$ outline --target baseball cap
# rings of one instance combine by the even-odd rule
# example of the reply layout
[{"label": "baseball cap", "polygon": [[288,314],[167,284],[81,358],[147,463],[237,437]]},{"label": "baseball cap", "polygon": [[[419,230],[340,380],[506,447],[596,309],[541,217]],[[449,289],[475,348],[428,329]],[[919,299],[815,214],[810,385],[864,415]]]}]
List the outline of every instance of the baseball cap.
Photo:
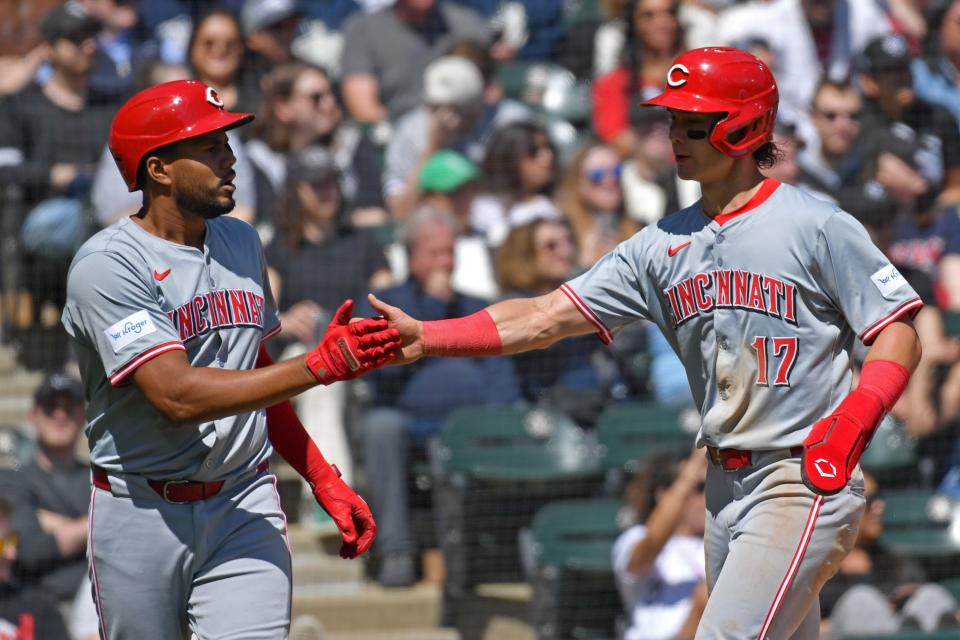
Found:
[{"label": "baseball cap", "polygon": [[58,398],[65,398],[69,400],[80,402],[84,400],[84,390],[79,381],[72,377],[60,372],[56,372],[48,375],[41,383],[35,392],[34,399],[34,405],[48,407],[53,405]]},{"label": "baseball cap", "polygon": [[873,39],[865,48],[860,58],[860,66],[862,71],[866,73],[880,73],[892,71],[897,71],[909,68],[911,60],[908,44],[904,38],[895,34],[889,34]]},{"label": "baseball cap", "polygon": [[100,32],[101,26],[99,22],[85,11],[82,6],[74,2],[68,2],[48,12],[40,25],[40,32],[45,41],[52,43],[64,38],[75,43],[79,43],[96,36]]},{"label": "baseball cap", "polygon": [[265,29],[286,19],[301,14],[296,0],[246,0],[242,7],[240,19],[244,34],[250,34]]},{"label": "baseball cap", "polygon": [[419,180],[419,186],[421,190],[430,192],[449,193],[478,178],[480,174],[478,167],[463,155],[451,150],[442,150],[433,154],[426,162],[421,172]]},{"label": "baseball cap", "polygon": [[428,65],[424,73],[424,101],[430,105],[465,105],[481,100],[484,84],[480,70],[474,63],[460,56],[444,56],[434,61]]}]

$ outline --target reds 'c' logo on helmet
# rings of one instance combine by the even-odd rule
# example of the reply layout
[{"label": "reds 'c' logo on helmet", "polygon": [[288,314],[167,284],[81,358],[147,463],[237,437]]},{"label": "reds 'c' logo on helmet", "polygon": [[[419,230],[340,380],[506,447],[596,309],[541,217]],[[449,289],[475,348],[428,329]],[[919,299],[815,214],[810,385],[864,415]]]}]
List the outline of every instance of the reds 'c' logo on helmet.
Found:
[{"label": "reds 'c' logo on helmet", "polygon": [[206,100],[210,103],[217,107],[222,109],[224,105],[223,101],[219,97],[216,91],[212,87],[206,86]]},{"label": "reds 'c' logo on helmet", "polygon": [[667,84],[671,87],[675,88],[683,86],[687,81],[686,75],[687,76],[691,75],[689,70],[684,64],[675,64],[667,71]]},{"label": "reds 'c' logo on helmet", "polygon": [[667,73],[666,86],[662,94],[643,103],[644,105],[659,106],[681,111],[723,115],[714,126],[709,139],[711,145],[728,156],[739,157],[753,152],[772,139],[778,103],[778,91],[773,74],[763,62],[747,52],[727,47],[708,47],[688,51],[677,57]]}]

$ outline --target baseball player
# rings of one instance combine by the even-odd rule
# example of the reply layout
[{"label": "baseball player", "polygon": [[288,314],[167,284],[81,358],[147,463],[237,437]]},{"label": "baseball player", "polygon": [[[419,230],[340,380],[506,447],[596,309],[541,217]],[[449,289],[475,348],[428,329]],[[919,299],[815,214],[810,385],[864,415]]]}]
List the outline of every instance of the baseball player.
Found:
[{"label": "baseball player", "polygon": [[357,557],[369,548],[376,530],[368,505],[343,482],[305,433],[287,398],[314,386],[356,377],[387,361],[400,340],[384,320],[350,320],[352,301],[343,303],[317,347],[301,357],[272,364],[261,343],[280,329],[277,311],[268,284],[262,248],[253,227],[224,215],[233,209],[233,157],[225,131],[253,120],[253,115],[228,112],[214,90],[196,81],[174,81],[144,90],[121,107],[111,125],[109,147],[130,190],[143,190],[143,206],[138,213],[97,233],[81,247],[70,267],[63,324],[73,340],[87,398],[93,485],[89,514],[90,575],[103,639],[180,639],[191,631],[196,638],[286,638],[291,604],[291,558],[274,476],[266,469],[272,446],[311,484],[315,497],[342,531],[344,557]]},{"label": "baseball player", "polygon": [[[670,66],[664,93],[644,104],[667,107],[671,120],[670,135],[680,177],[700,182],[703,199],[648,226],[618,246],[584,274],[541,297],[503,301],[465,318],[423,323],[371,296],[371,302],[403,336],[402,363],[419,357],[513,353],[546,346],[564,337],[593,332],[609,343],[616,329],[640,317],[658,324],[683,362],[702,418],[697,443],[708,451],[706,569],[711,594],[697,633],[697,638],[817,638],[819,623],[818,591],[852,545],[865,504],[858,461],[880,420],[900,396],[919,358],[920,346],[910,318],[921,306],[920,299],[850,215],[793,187],[763,177],[757,168],[774,163],[777,149],[770,143],[779,99],[774,77],[760,59],[733,48],[707,48],[685,52]],[[856,338],[871,346],[856,387],[852,387],[852,349]]]}]

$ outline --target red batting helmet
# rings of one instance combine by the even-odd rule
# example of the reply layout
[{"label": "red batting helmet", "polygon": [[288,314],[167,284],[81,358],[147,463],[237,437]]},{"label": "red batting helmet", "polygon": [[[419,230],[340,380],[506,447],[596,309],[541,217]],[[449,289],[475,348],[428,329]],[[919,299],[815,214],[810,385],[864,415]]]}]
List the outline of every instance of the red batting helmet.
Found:
[{"label": "red batting helmet", "polygon": [[683,111],[705,113],[725,113],[724,117],[717,122],[710,135],[710,143],[717,149],[728,156],[739,157],[752,152],[772,139],[778,103],[778,92],[774,76],[766,65],[755,56],[735,48],[707,47],[688,51],[677,57],[667,73],[667,85],[662,94],[642,104],[660,106]]},{"label": "red batting helmet", "polygon": [[109,138],[109,147],[130,192],[143,187],[138,184],[138,170],[142,159],[149,152],[177,141],[218,130],[226,130],[245,124],[254,118],[253,114],[228,112],[214,89],[201,82],[190,80],[181,80],[163,83],[136,94],[119,109],[112,122]]}]

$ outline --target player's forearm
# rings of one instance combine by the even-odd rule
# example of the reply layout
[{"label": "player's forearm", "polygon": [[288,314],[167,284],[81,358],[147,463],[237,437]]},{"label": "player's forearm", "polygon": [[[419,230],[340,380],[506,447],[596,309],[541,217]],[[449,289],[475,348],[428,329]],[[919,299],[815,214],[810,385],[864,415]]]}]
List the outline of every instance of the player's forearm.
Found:
[{"label": "player's forearm", "polygon": [[268,367],[251,370],[225,370],[203,367],[184,367],[168,377],[163,384],[152,385],[141,380],[141,370],[137,372],[135,380],[156,408],[174,425],[182,426],[229,416],[270,406],[296,395],[316,385],[317,381],[306,367],[303,355]]},{"label": "player's forearm", "polygon": [[547,347],[562,338],[590,332],[593,328],[576,310],[563,293],[558,290],[546,295],[532,298],[519,298],[506,300],[493,304],[482,311],[465,318],[427,322],[422,323],[426,356],[482,355],[513,354]]}]

